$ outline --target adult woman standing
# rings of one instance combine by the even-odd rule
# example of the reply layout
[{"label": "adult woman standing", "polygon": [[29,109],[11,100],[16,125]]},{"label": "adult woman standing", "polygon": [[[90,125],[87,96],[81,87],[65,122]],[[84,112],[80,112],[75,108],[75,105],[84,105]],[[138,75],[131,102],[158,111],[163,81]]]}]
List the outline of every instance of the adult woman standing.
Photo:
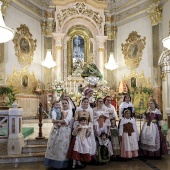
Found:
[{"label": "adult woman standing", "polygon": [[104,106],[103,106],[109,114],[109,119],[116,119],[117,114],[115,108],[111,103],[111,96],[106,96],[104,99]]},{"label": "adult woman standing", "polygon": [[102,132],[104,132],[108,135],[110,135],[110,128],[111,124],[109,118],[109,114],[110,113],[106,112],[106,108],[103,107],[103,104],[104,102],[102,98],[98,98],[97,101],[97,107],[93,108],[93,112],[94,124],[94,128],[95,136],[99,137],[100,136]]},{"label": "adult woman standing", "polygon": [[86,89],[84,93],[84,97],[88,98],[89,102],[89,106],[92,108],[96,107],[95,106],[95,99],[93,97],[93,89]]},{"label": "adult woman standing", "polygon": [[91,133],[88,139],[89,143],[91,148],[90,155],[93,156],[96,154],[96,143],[94,135],[93,124],[93,111],[91,107],[89,107],[89,102],[88,97],[87,99],[86,97],[82,99],[81,106],[76,109],[74,121],[75,121],[73,127],[74,128],[76,128],[79,123],[79,118],[84,116],[85,118],[86,116],[86,124],[90,126],[91,130]]},{"label": "adult woman standing", "polygon": [[161,130],[161,125],[162,115],[160,111],[160,110],[155,107],[156,105],[154,101],[152,100],[150,100],[149,107],[144,118],[145,120],[145,122],[142,128],[140,140],[141,140],[140,144],[140,148],[143,150],[143,154],[147,156],[161,157],[161,155],[166,154],[167,154],[167,148],[165,139]]},{"label": "adult woman standing", "polygon": [[129,111],[130,109],[131,113],[130,117],[134,117],[134,106],[131,102],[131,99],[130,94],[129,96],[128,94],[124,96],[123,101],[120,105],[119,108],[119,118],[120,120],[123,116],[124,118],[124,111],[128,109]]},{"label": "adult woman standing", "polygon": [[[55,118],[57,117],[53,114],[52,117],[52,123],[54,124],[51,131],[48,141],[47,145],[47,149],[45,155],[45,166],[51,167],[59,169],[68,167],[68,162],[67,155],[68,149],[70,144],[71,134],[70,120],[72,119],[72,114],[73,116],[71,109],[69,109],[69,103],[67,99],[63,99],[61,103],[62,103],[62,107],[60,119],[60,120]],[[57,124],[57,128],[56,126]]]}]

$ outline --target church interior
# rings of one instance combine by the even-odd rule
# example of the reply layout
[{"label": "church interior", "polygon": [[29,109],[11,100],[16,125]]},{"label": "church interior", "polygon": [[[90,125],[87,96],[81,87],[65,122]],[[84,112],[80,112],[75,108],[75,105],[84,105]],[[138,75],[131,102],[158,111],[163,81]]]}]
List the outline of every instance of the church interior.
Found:
[{"label": "church interior", "polygon": [[[49,114],[53,102],[61,97],[62,93],[68,93],[77,106],[78,106],[85,89],[90,88],[94,90],[94,98],[103,97],[108,95],[112,97],[112,101],[117,111],[124,95],[128,93],[132,98],[137,117],[141,119],[141,115],[147,110],[149,100],[153,99],[157,102],[158,106],[161,111],[165,125],[167,143],[170,143],[170,34],[170,0],[0,0],[1,5],[0,22],[0,147],[3,148],[3,153],[0,153],[0,162],[5,163],[15,163],[11,160],[15,157],[15,154],[21,152],[20,146],[25,142],[19,135],[19,139],[15,139],[11,136],[11,142],[13,147],[9,148],[8,144],[10,129],[7,128],[9,132],[3,131],[3,127],[8,126],[8,122],[12,122],[11,127],[20,127],[16,133],[20,135],[21,127],[33,127],[34,133],[33,137],[37,136],[38,130],[48,136],[52,125],[49,119]],[[18,112],[18,116],[10,118],[8,118],[8,109],[18,107],[23,109],[23,113]],[[41,160],[44,155],[39,155],[41,158],[35,158],[36,161]],[[2,32],[4,27],[10,32]],[[44,138],[41,143],[47,142]],[[33,158],[24,158],[30,161]],[[43,129],[39,124],[43,123]],[[3,161],[4,155],[8,155]],[[152,164],[157,164],[153,160]],[[10,159],[6,158],[13,155]],[[157,167],[162,166],[158,163]]]}]

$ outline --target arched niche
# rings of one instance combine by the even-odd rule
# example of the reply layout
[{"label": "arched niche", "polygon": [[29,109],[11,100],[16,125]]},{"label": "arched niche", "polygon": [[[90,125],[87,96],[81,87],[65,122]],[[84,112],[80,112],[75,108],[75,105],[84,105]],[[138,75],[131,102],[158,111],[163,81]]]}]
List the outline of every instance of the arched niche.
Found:
[{"label": "arched niche", "polygon": [[73,58],[75,43],[76,38],[77,40],[77,36],[81,42],[83,42],[83,46],[85,47],[82,47],[82,43],[81,45],[81,48],[83,48],[84,57],[83,64],[82,62],[80,67],[81,67],[85,64],[90,62],[90,55],[93,51],[93,45],[90,39],[92,38],[92,36],[91,31],[87,28],[81,25],[77,25],[70,28],[67,34],[69,37],[69,39],[67,43],[67,75],[72,75],[72,74],[74,70],[73,65],[74,67]]}]

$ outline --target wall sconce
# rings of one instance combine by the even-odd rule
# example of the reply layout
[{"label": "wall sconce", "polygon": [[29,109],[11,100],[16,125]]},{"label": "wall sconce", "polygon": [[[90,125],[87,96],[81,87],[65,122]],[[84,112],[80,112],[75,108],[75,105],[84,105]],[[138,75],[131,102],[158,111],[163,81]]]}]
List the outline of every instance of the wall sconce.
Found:
[{"label": "wall sconce", "polygon": [[49,69],[56,66],[57,65],[55,61],[54,61],[52,57],[51,50],[47,50],[47,52],[45,60],[41,62],[41,66],[42,65],[45,67],[49,68]]},{"label": "wall sconce", "polygon": [[113,53],[112,51],[110,54],[110,55],[108,63],[105,64],[105,68],[110,70],[114,70],[118,68],[118,66],[114,58]]},{"label": "wall sconce", "polygon": [[170,20],[169,22],[169,36],[164,39],[163,40],[162,42],[164,47],[170,50]]},{"label": "wall sconce", "polygon": [[2,3],[0,0],[0,43],[4,43],[12,39],[13,39],[14,35],[14,32],[11,28],[7,27],[6,26],[4,22],[1,10]]}]

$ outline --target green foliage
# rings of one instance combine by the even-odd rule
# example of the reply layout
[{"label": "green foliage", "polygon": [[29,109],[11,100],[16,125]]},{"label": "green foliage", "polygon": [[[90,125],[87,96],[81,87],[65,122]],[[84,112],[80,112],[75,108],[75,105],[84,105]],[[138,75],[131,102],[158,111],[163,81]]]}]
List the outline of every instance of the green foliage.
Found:
[{"label": "green foliage", "polygon": [[143,87],[142,90],[142,92],[147,93],[150,95],[153,94],[153,89],[145,87]]},{"label": "green foliage", "polygon": [[0,95],[3,95],[8,97],[8,101],[6,103],[5,101],[5,106],[11,106],[16,99],[15,95],[17,94],[13,88],[12,86],[3,86],[1,87],[0,88]]}]

